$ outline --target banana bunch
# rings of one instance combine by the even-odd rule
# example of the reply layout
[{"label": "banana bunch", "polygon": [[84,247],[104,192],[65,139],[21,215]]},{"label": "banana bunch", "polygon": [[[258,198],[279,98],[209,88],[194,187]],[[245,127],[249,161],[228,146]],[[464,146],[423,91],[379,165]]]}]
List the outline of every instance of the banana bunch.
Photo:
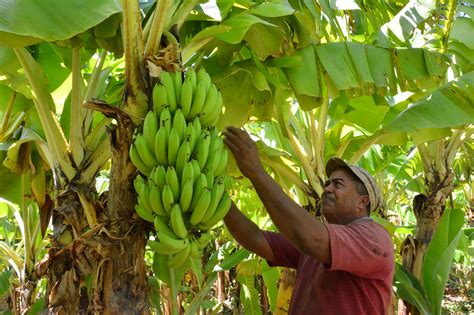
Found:
[{"label": "banana bunch", "polygon": [[197,73],[191,68],[186,71],[184,79],[182,73],[162,72],[160,82],[155,85],[153,92],[153,111],[149,111],[145,117],[142,130],[136,136],[130,148],[130,158],[141,174],[136,177],[134,185],[138,198],[135,210],[141,218],[154,224],[156,236],[147,243],[151,249],[160,255],[170,255],[168,262],[169,267],[179,268],[191,257],[199,258],[203,249],[211,238],[210,229],[222,219],[230,208],[231,200],[226,190],[228,153],[215,126],[222,108],[222,97],[205,70],[201,68]]}]

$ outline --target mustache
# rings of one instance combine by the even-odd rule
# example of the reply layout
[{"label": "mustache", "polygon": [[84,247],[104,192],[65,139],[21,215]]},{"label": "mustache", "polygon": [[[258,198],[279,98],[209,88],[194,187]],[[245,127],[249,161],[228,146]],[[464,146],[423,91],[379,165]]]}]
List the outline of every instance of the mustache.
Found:
[{"label": "mustache", "polygon": [[323,193],[322,196],[322,200],[328,199],[329,200],[334,201],[335,199],[334,195],[329,193]]}]

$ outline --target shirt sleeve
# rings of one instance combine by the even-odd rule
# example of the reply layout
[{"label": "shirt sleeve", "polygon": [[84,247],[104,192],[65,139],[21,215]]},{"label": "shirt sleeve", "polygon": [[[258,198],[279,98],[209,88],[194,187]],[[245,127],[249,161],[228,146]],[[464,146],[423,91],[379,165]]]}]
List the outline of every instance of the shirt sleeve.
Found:
[{"label": "shirt sleeve", "polygon": [[282,234],[268,231],[264,231],[264,236],[269,244],[272,250],[274,257],[273,261],[267,261],[270,266],[278,266],[291,268],[296,269],[298,265],[300,254],[299,250],[289,241],[285,238]]},{"label": "shirt sleeve", "polygon": [[332,261],[330,270],[342,270],[353,274],[357,276],[371,279],[384,280],[391,269],[393,264],[393,246],[390,237],[383,227],[371,221],[361,223],[357,223],[346,225],[326,224],[330,238],[330,244]]}]

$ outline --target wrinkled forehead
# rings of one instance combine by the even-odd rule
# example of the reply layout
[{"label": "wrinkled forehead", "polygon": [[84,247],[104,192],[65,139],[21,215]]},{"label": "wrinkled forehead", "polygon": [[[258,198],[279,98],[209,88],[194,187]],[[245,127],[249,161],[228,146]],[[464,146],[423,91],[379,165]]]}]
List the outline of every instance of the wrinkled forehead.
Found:
[{"label": "wrinkled forehead", "polygon": [[344,179],[346,181],[351,179],[351,172],[348,168],[344,167],[338,167],[330,174],[329,179],[340,178]]}]

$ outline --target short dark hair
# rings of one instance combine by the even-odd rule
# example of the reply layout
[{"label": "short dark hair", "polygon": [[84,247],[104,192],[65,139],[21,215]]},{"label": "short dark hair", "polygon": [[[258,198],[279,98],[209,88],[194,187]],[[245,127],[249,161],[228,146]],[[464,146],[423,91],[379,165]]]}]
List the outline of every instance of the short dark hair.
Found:
[{"label": "short dark hair", "polygon": [[[353,173],[351,169],[347,167],[343,167],[342,169],[343,169],[350,175],[351,179],[355,185],[357,193],[361,196],[365,195],[369,196],[367,189],[363,182]],[[370,207],[371,209],[370,199],[366,207],[367,214],[370,215]]]}]

